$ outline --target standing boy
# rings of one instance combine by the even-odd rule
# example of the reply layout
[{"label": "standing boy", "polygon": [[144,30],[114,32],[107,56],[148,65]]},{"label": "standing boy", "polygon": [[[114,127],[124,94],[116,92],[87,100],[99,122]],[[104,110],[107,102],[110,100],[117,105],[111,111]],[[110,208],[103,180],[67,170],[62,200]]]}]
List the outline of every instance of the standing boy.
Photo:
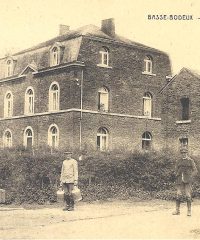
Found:
[{"label": "standing boy", "polygon": [[72,158],[72,152],[64,152],[65,156],[66,154],[66,159],[63,161],[61,173],[60,181],[64,191],[64,198],[66,203],[66,207],[62,210],[67,211],[73,211],[74,209],[74,200],[72,195],[72,191],[75,185],[76,186],[78,183],[78,165],[76,160]]}]

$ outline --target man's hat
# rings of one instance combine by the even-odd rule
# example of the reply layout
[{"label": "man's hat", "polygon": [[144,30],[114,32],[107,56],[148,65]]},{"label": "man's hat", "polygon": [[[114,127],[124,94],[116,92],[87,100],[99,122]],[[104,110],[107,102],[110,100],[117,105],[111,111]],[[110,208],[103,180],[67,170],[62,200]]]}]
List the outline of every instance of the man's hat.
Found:
[{"label": "man's hat", "polygon": [[69,151],[65,151],[64,154],[71,154],[73,153]]},{"label": "man's hat", "polygon": [[180,151],[182,153],[187,153],[188,151],[188,149],[186,148],[181,148]]}]

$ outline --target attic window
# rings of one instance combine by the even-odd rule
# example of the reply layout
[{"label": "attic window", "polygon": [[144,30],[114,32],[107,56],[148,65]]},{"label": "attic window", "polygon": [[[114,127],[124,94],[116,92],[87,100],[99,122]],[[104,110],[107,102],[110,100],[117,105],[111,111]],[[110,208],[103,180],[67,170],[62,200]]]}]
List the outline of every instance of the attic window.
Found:
[{"label": "attic window", "polygon": [[55,66],[59,64],[60,62],[60,49],[58,47],[54,47],[51,49],[50,58],[50,66]]},{"label": "attic window", "polygon": [[149,73],[151,74],[152,72],[153,62],[152,57],[148,56],[147,55],[144,59],[144,72]]},{"label": "attic window", "polygon": [[106,47],[102,47],[99,52],[100,60],[99,65],[104,66],[109,66],[109,51]]},{"label": "attic window", "polygon": [[6,61],[6,68],[5,77],[8,77],[13,75],[13,61],[14,60],[10,59]]}]

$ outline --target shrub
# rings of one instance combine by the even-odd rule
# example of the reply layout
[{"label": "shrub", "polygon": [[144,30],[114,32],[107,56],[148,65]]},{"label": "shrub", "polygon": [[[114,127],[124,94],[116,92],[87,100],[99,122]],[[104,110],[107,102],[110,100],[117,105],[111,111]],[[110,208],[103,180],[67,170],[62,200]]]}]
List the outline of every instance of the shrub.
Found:
[{"label": "shrub", "polygon": [[[79,185],[82,191],[84,201],[91,201],[110,198],[125,199],[131,198],[140,199],[145,199],[158,198],[172,201],[175,197],[174,180],[175,182],[174,167],[175,162],[178,158],[176,154],[168,151],[163,150],[162,152],[126,152],[122,151],[105,153],[93,152],[84,156],[83,160],[79,162]],[[7,193],[6,198],[8,203],[15,201],[18,203],[28,202],[30,203],[35,202],[42,204],[47,201],[56,202],[56,191],[58,187],[63,156],[61,152],[53,152],[48,149],[41,149],[28,152],[23,149],[3,151],[0,157],[0,188],[5,189]],[[194,196],[200,197],[200,179],[198,176],[194,188]]]}]

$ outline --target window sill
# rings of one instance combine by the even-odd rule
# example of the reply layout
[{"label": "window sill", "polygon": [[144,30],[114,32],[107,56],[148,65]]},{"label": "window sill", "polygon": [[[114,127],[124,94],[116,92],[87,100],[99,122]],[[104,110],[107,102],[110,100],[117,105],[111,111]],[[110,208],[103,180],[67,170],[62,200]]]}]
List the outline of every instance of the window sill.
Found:
[{"label": "window sill", "polygon": [[58,112],[61,110],[58,109],[56,110],[50,110],[47,112],[51,113]]},{"label": "window sill", "polygon": [[99,64],[96,65],[99,67],[105,68],[112,69],[112,67],[107,65]]},{"label": "window sill", "polygon": [[178,124],[184,124],[191,123],[191,120],[180,120],[175,122]]},{"label": "window sill", "polygon": [[24,116],[31,116],[35,114],[36,113],[24,113]]},{"label": "window sill", "polygon": [[144,118],[149,118],[149,119],[153,117],[150,115],[144,115],[143,114]]},{"label": "window sill", "polygon": [[100,110],[99,108],[98,112],[103,113],[108,113],[110,111],[108,110]]},{"label": "window sill", "polygon": [[59,65],[60,63],[56,64],[50,64],[50,68],[53,67],[55,67]]},{"label": "window sill", "polygon": [[157,75],[149,72],[144,72],[146,71],[142,72],[142,74],[151,76],[155,76]]}]

